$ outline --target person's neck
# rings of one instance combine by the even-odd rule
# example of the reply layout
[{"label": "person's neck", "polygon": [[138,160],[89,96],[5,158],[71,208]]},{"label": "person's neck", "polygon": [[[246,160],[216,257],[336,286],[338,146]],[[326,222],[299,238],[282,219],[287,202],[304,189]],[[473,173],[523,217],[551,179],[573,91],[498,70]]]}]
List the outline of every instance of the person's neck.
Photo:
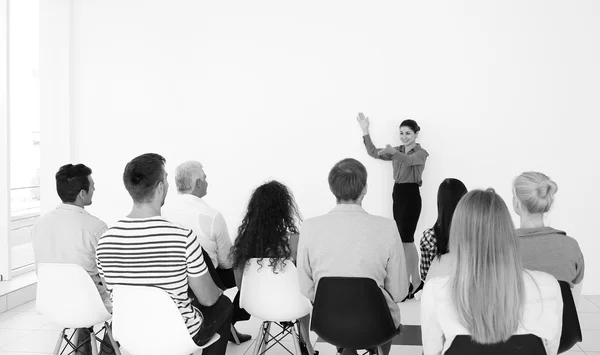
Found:
[{"label": "person's neck", "polygon": [[201,199],[207,194],[203,194],[198,190],[194,190],[190,192],[187,193],[189,194],[197,197]]},{"label": "person's neck", "polygon": [[65,204],[79,207],[83,209],[85,209],[85,204],[81,201],[77,201],[73,202],[65,202]]},{"label": "person's neck", "polygon": [[539,228],[544,227],[543,214],[539,213],[541,214],[529,214],[522,216],[521,215],[520,227],[523,228],[527,229],[534,228]]},{"label": "person's neck", "polygon": [[130,213],[127,217],[130,218],[148,218],[157,216],[161,216],[161,206],[156,206],[150,203],[135,203]]},{"label": "person's neck", "polygon": [[337,204],[344,205],[350,205],[354,204],[355,205],[362,206],[362,199],[358,199],[360,200],[352,201],[353,200],[345,201],[338,201]]}]

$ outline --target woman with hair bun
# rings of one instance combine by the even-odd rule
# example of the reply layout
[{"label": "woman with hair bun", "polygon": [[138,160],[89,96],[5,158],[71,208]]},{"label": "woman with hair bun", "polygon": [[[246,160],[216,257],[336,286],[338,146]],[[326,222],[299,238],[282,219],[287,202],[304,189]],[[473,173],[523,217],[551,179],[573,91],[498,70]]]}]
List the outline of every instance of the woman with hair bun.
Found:
[{"label": "woman with hair bun", "polygon": [[543,271],[553,275],[556,279],[568,282],[572,288],[576,285],[581,283],[584,275],[584,258],[578,243],[574,238],[567,236],[566,232],[555,229],[544,225],[544,214],[550,210],[554,201],[554,196],[558,189],[557,184],[544,174],[537,172],[526,172],[516,177],[513,183],[513,208],[520,218],[520,228],[516,230],[519,237],[519,245],[523,259],[524,268]]},{"label": "woman with hair bun", "polygon": [[429,155],[416,141],[420,131],[418,124],[412,119],[404,120],[399,127],[401,146],[393,147],[388,144],[384,149],[376,148],[369,135],[369,118],[360,112],[357,119],[363,131],[363,140],[368,154],[373,158],[392,161],[393,169],[393,177],[395,182],[392,195],[393,203],[393,216],[402,240],[408,275],[412,283],[409,282],[409,293],[405,299],[412,299],[416,293],[422,289],[423,285],[419,273],[419,260],[414,240],[414,235],[421,212],[422,202],[419,189],[422,184],[422,176],[426,160]]},{"label": "woman with hair bun", "polygon": [[[559,284],[555,278],[545,272],[528,270],[523,265],[515,229],[508,208],[500,196],[492,189],[471,191],[460,200],[453,214],[450,232],[450,254],[455,260],[448,269],[449,275],[429,279],[425,284],[421,301],[421,324],[423,351],[424,355],[440,355],[446,353],[461,353],[461,343],[452,348],[456,336],[468,335],[475,344],[503,344],[514,335],[531,334],[539,337],[548,355],[557,355],[561,336],[563,303]],[[527,349],[517,349],[521,345],[516,343],[516,348],[509,349],[511,354],[521,353],[528,354]]]}]

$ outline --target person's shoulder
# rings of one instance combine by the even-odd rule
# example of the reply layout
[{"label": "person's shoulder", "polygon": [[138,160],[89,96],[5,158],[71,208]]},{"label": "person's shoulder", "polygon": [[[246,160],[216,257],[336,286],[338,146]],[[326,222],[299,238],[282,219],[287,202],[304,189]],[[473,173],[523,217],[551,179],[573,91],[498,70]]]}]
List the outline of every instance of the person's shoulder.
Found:
[{"label": "person's shoulder", "polygon": [[428,151],[423,148],[418,142],[417,145],[415,147],[415,153],[420,152],[420,153],[426,155],[424,156],[429,156],[429,155]]},{"label": "person's shoulder", "polygon": [[428,292],[433,292],[434,295],[442,295],[449,290],[450,285],[450,281],[451,275],[442,275],[431,278],[428,277],[425,283],[424,288],[428,290]]},{"label": "person's shoulder", "polygon": [[531,270],[525,269],[523,276],[526,296],[528,300],[539,300],[540,296],[543,299],[549,299],[561,297],[561,291],[560,286],[556,278],[550,274],[542,271]]},{"label": "person's shoulder", "polygon": [[108,229],[108,227],[106,223],[99,218],[89,213],[85,213],[87,214],[84,214],[86,222],[86,223],[93,232],[98,232],[102,233]]}]

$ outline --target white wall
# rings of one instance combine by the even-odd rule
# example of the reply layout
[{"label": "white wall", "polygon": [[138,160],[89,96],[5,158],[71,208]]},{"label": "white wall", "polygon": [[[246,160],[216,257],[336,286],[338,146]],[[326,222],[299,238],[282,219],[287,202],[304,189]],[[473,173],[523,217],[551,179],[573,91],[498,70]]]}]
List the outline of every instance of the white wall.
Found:
[{"label": "white wall", "polygon": [[593,254],[600,246],[593,220],[600,214],[598,186],[600,180],[594,127],[599,117],[600,75],[599,22],[600,1],[567,1],[362,2],[342,1],[289,3],[276,1],[211,3],[191,1],[72,1],[71,74],[71,159],[92,166],[97,190],[91,211],[110,223],[128,212],[131,201],[120,181],[125,162],[146,151],[164,154],[171,170],[183,160],[196,159],[203,163],[209,179],[209,202],[223,212],[232,231],[238,227],[251,190],[271,177],[291,186],[305,219],[326,212],[335,205],[326,180],[330,167],[338,160],[351,156],[363,161],[369,172],[369,192],[363,205],[369,212],[391,217],[391,164],[371,159],[365,152],[355,114],[361,110],[371,117],[374,142],[398,144],[397,127],[403,118],[412,117],[423,127],[419,142],[430,152],[422,190],[424,206],[417,233],[432,225],[436,217],[435,198],[439,183],[446,177],[458,177],[470,188],[494,187],[510,204],[512,178],[526,170],[539,170],[551,176],[559,185],[555,208],[547,221],[577,239],[587,259],[584,294],[600,294],[600,262]]}]

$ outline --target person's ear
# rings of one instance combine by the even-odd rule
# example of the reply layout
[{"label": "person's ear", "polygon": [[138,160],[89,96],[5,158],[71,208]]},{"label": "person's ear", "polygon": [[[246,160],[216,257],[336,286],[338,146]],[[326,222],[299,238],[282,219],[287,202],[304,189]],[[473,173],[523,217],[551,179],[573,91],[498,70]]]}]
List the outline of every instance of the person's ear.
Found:
[{"label": "person's ear", "polygon": [[197,178],[195,182],[195,186],[198,188],[201,188],[203,183],[203,181],[199,178]]},{"label": "person's ear", "polygon": [[82,200],[84,200],[87,194],[87,192],[83,189],[82,188],[79,192],[78,197]]}]

